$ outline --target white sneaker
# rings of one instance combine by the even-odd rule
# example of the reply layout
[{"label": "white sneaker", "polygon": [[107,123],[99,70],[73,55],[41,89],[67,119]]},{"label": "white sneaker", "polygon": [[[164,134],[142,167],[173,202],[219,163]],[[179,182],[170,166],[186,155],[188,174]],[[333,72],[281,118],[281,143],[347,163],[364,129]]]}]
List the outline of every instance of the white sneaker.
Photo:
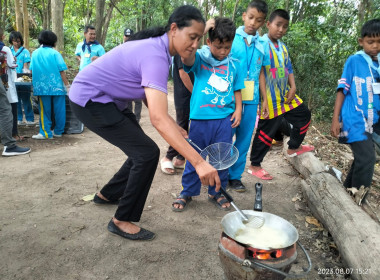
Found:
[{"label": "white sneaker", "polygon": [[62,136],[62,134],[55,134],[53,131],[53,136],[59,138],[63,137]]},{"label": "white sneaker", "polygon": [[17,124],[20,125],[24,125],[26,124],[22,121],[17,121]]},{"label": "white sneaker", "polygon": [[32,139],[44,140],[47,139],[53,139],[53,137],[49,138],[47,138],[43,135],[39,133],[40,134],[34,135],[33,134]]},{"label": "white sneaker", "polygon": [[34,121],[26,121],[26,125],[34,125],[37,123]]}]

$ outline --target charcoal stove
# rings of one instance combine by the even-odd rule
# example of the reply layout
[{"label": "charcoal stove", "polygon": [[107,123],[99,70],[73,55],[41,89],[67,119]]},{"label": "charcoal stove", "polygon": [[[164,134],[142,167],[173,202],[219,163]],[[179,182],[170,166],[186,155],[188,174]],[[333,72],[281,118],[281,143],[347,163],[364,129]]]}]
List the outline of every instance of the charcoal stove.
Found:
[{"label": "charcoal stove", "polygon": [[[222,224],[224,231],[221,235],[218,248],[219,252],[219,257],[227,280],[270,280],[268,279],[281,280],[287,278],[298,278],[305,277],[311,269],[311,261],[306,251],[299,242],[297,230],[288,222],[280,217],[269,213],[259,212],[255,212],[251,210],[242,210],[247,215],[262,215],[266,222],[261,230],[266,230],[265,227],[272,228],[277,227],[279,234],[285,236],[283,246],[272,246],[270,241],[266,244],[256,240],[258,235],[253,234],[250,244],[239,241],[239,235],[244,226],[238,213],[233,212],[226,215],[222,220]],[[297,247],[301,248],[307,259],[309,266],[307,270],[298,274],[289,273],[292,265],[297,260]]]}]

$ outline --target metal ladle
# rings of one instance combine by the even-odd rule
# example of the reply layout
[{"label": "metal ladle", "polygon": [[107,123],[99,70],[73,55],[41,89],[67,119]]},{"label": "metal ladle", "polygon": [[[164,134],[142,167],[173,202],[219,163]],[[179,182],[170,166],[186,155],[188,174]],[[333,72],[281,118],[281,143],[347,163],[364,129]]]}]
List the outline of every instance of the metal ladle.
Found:
[{"label": "metal ladle", "polygon": [[233,199],[230,194],[226,192],[223,188],[220,188],[221,193],[223,194],[230,203],[236,210],[241,216],[244,224],[249,227],[254,228],[261,228],[263,225],[265,221],[265,220],[263,217],[254,215],[250,215],[248,216],[241,211],[236,205],[233,201]]}]

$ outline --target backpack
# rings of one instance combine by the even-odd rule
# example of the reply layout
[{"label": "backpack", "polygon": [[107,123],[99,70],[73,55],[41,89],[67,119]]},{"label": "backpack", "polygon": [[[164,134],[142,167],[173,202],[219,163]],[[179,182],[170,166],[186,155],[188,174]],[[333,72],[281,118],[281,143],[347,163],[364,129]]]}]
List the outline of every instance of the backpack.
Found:
[{"label": "backpack", "polygon": [[1,47],[0,52],[0,72],[1,80],[6,90],[8,87],[8,83],[7,66],[7,53],[1,49],[3,49],[3,47]]}]

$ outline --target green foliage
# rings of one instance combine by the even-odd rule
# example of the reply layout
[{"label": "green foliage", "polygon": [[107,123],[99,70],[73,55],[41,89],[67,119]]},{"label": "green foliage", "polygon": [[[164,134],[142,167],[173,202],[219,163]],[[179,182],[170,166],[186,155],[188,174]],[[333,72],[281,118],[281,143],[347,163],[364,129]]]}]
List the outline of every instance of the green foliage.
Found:
[{"label": "green foliage", "polygon": [[[349,0],[341,1],[319,0],[267,0],[269,13],[275,9],[280,8],[289,10],[291,17],[289,32],[283,39],[289,49],[296,79],[297,92],[309,106],[313,113],[313,118],[318,121],[330,121],[333,109],[337,81],[340,77],[345,60],[359,49],[357,42],[358,34],[362,23],[368,19],[380,17],[380,1],[371,0],[363,1]],[[127,27],[132,28],[135,32],[140,30],[143,26],[148,27],[165,25],[172,11],[177,7],[184,4],[192,4],[205,11],[207,5],[209,13],[206,18],[220,15],[220,5],[223,1],[223,15],[227,17],[233,16],[236,0],[193,0],[186,1],[180,0],[128,0],[122,1],[112,0],[118,8],[114,8],[104,48],[108,51],[123,42],[123,30]],[[64,19],[64,26],[65,60],[69,67],[76,70],[78,66],[74,53],[76,45],[83,40],[83,26],[88,23],[95,24],[96,0],[65,0]],[[31,50],[38,47],[37,37],[43,26],[43,14],[46,9],[42,4],[44,0],[29,0],[28,9],[35,25],[30,26],[30,39]],[[4,27],[8,32],[14,30],[15,15],[12,1],[8,1],[8,13]],[[243,24],[242,15],[251,0],[240,0],[235,13],[235,23],[238,27]],[[368,3],[364,11],[364,18],[359,17],[359,4]],[[259,32],[265,34],[266,30],[265,25]],[[106,0],[106,8],[110,4],[110,0]],[[76,71],[72,71],[72,77]]]}]

